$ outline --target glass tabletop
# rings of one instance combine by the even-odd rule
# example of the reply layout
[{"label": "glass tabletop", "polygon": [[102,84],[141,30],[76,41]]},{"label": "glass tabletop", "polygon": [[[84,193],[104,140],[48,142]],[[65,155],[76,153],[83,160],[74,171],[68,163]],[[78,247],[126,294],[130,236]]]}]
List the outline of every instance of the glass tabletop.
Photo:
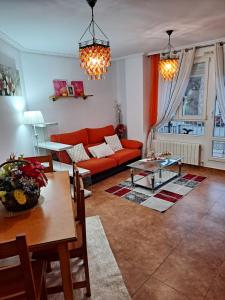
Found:
[{"label": "glass tabletop", "polygon": [[161,160],[156,160],[152,161],[146,158],[144,159],[139,160],[133,163],[127,165],[128,167],[142,170],[147,171],[154,172],[158,170],[159,169],[167,167],[174,165],[175,165],[183,158],[176,156],[171,156]]}]

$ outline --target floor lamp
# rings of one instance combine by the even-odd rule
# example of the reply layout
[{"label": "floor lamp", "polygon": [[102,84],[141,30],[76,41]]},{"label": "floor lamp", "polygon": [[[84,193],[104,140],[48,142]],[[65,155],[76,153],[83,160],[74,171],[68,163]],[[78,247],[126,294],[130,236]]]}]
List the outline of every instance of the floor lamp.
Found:
[{"label": "floor lamp", "polygon": [[[25,111],[24,114],[24,124],[27,125],[31,125],[33,126],[34,136],[34,145],[35,153],[39,154],[39,150],[38,143],[39,137],[37,132],[36,127],[38,124],[42,124],[44,123],[44,119],[42,114],[41,111]],[[37,148],[37,152],[36,150]]]}]

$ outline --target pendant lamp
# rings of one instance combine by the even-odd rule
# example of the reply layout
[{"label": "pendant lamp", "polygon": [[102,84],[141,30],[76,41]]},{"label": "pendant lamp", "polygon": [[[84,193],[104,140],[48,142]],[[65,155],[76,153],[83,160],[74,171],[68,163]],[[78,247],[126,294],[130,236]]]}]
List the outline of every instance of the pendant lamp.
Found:
[{"label": "pendant lamp", "polygon": [[[103,31],[97,24],[94,19],[94,7],[97,1],[98,0],[86,0],[91,8],[92,14],[91,20],[87,28],[81,38],[79,44],[79,51],[80,65],[81,67],[89,77],[91,79],[96,80],[103,79],[103,76],[107,71],[111,63],[110,46],[109,39]],[[96,32],[99,32],[104,38],[104,40],[96,38]],[[84,41],[83,40],[87,33],[90,35],[89,39]]]},{"label": "pendant lamp", "polygon": [[169,30],[165,32],[167,33],[169,38],[168,41],[168,47],[167,47],[169,52],[168,53],[166,56],[161,58],[159,62],[159,71],[164,80],[172,81],[175,76],[177,72],[179,64],[179,60],[178,58],[173,56],[172,53],[172,47],[170,39],[173,32],[173,30]]}]

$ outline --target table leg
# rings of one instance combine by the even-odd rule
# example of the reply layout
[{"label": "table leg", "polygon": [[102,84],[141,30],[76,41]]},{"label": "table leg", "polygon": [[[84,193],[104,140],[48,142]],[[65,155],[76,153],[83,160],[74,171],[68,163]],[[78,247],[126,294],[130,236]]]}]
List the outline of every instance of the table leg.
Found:
[{"label": "table leg", "polygon": [[178,163],[179,172],[178,170],[178,175],[181,176],[182,162],[180,160]]},{"label": "table leg", "polygon": [[73,288],[71,272],[70,265],[70,258],[67,243],[63,243],[58,245],[58,252],[60,260],[60,266],[61,270],[62,282],[64,294],[64,299],[68,300],[72,300],[73,298]]},{"label": "table leg", "polygon": [[152,190],[154,193],[155,183],[155,177],[152,173],[151,178]]},{"label": "table leg", "polygon": [[131,177],[131,183],[133,187],[134,185],[134,171],[131,167],[130,171]]},{"label": "table leg", "polygon": [[161,181],[162,178],[162,169],[160,167],[159,172],[159,177]]}]

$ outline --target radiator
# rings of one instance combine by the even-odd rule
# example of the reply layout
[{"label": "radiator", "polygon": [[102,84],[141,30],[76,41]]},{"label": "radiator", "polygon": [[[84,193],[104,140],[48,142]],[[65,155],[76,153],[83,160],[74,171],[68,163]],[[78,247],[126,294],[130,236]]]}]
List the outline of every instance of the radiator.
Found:
[{"label": "radiator", "polygon": [[167,151],[171,152],[173,155],[182,157],[182,162],[188,164],[195,165],[199,165],[200,163],[200,144],[192,143],[184,143],[172,141],[160,140],[153,140],[153,148],[156,153]]}]

